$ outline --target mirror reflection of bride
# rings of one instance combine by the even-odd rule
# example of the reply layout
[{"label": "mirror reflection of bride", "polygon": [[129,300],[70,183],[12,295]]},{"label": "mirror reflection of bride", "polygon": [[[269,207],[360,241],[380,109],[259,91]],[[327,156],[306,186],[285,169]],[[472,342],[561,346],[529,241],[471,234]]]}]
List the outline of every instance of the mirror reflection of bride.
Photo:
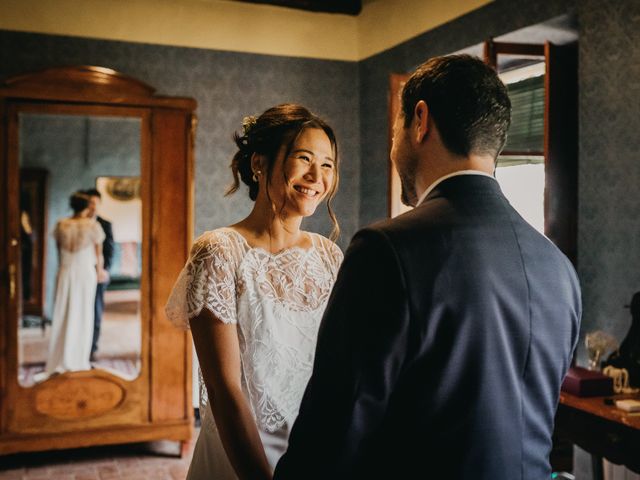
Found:
[{"label": "mirror reflection of bride", "polygon": [[70,206],[73,211],[73,216],[58,221],[53,234],[57,245],[59,264],[57,273],[51,337],[45,371],[37,376],[36,380],[41,381],[54,374],[69,371],[89,370],[91,345],[93,333],[94,302],[98,280],[106,275],[103,265],[102,244],[105,234],[99,223],[89,216],[90,198],[85,194],[77,192],[70,197]]}]

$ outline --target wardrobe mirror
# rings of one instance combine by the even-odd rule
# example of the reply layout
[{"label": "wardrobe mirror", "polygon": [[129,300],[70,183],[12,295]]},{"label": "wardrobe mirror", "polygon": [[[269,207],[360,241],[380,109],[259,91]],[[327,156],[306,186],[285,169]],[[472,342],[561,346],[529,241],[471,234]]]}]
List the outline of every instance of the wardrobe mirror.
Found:
[{"label": "wardrobe mirror", "polygon": [[[18,329],[18,378],[21,386],[31,386],[66,371],[103,369],[130,381],[139,375],[141,362],[141,293],[142,247],[141,155],[142,118],[130,114],[120,115],[114,108],[102,115],[88,114],[80,108],[55,108],[51,105],[30,104],[18,109],[18,144],[20,175],[20,191],[21,277],[19,281],[21,305]],[[97,256],[101,249],[109,279],[100,283],[96,271]],[[75,214],[70,201],[71,196],[78,191],[85,192],[80,200],[87,200],[87,207],[75,201]]]}]

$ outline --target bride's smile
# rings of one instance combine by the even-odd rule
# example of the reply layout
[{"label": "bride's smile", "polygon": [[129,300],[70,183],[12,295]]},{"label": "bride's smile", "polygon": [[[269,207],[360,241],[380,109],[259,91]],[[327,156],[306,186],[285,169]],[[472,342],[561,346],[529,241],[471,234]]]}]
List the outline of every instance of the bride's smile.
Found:
[{"label": "bride's smile", "polygon": [[325,132],[318,128],[307,128],[302,131],[292,145],[289,153],[285,159],[286,152],[284,148],[279,152],[274,166],[269,185],[269,195],[279,211],[285,216],[300,216],[304,217],[312,215],[320,202],[325,198],[327,193],[333,190],[336,182],[333,146]]}]

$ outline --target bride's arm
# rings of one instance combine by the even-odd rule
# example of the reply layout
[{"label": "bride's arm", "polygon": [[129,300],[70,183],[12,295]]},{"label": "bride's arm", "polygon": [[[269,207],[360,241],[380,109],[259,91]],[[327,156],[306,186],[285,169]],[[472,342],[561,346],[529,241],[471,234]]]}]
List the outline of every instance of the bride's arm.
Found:
[{"label": "bride's arm", "polygon": [[104,259],[102,251],[102,244],[96,242],[95,246],[96,264],[96,271],[97,275],[98,283],[102,283],[108,281],[108,273],[104,269],[103,264],[104,266]]},{"label": "bride's arm", "polygon": [[250,407],[242,391],[240,353],[237,332],[237,325],[231,323],[226,324],[216,319],[214,315],[205,308],[201,313],[190,320],[191,329],[197,354],[210,401],[212,410],[225,451],[236,473],[241,480],[247,479],[256,480],[272,478],[272,471],[267,459]]}]

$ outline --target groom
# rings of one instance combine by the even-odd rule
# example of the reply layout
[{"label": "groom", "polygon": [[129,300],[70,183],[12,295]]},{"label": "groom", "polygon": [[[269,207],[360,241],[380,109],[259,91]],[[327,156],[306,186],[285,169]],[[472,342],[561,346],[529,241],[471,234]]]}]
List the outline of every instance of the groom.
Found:
[{"label": "groom", "polygon": [[418,68],[403,88],[401,111],[395,121],[391,157],[402,179],[404,202],[417,208],[393,220],[383,221],[357,233],[350,244],[321,325],[314,367],[287,450],[276,468],[275,479],[501,479],[541,480],[550,477],[549,452],[560,385],[571,360],[578,336],[581,307],[579,285],[572,265],[553,244],[524,221],[508,203],[493,175],[496,158],[504,144],[510,121],[510,100],[495,72],[473,56],[457,55],[432,59]]},{"label": "groom", "polygon": [[[89,196],[89,216],[96,219],[101,226],[105,234],[105,239],[103,243],[102,249],[104,264],[103,262],[104,271],[109,272],[113,258],[114,248],[114,242],[112,226],[111,222],[103,218],[97,214],[97,210],[101,202],[101,194],[96,188],[84,190],[84,193]],[[90,361],[95,361],[96,357],[101,329],[102,318],[104,310],[104,295],[109,283],[109,278],[107,277],[98,279],[94,309],[94,326],[90,356]]]}]

